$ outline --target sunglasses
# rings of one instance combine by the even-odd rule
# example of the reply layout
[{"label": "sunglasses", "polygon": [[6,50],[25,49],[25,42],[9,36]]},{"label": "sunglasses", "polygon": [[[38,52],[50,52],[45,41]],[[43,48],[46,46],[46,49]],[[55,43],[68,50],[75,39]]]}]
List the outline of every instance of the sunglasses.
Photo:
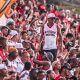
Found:
[{"label": "sunglasses", "polygon": [[50,19],[55,20],[57,18],[54,17],[50,17],[52,18],[47,18]]},{"label": "sunglasses", "polygon": [[17,72],[11,71],[10,70],[9,75],[15,74]]}]

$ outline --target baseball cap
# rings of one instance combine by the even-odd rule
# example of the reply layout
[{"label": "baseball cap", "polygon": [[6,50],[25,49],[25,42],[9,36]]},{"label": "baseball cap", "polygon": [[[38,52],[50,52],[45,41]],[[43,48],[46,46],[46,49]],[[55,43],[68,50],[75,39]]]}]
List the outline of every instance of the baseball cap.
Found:
[{"label": "baseball cap", "polygon": [[7,69],[7,66],[4,64],[0,64],[0,70],[5,69]]},{"label": "baseball cap", "polygon": [[18,32],[14,30],[11,30],[10,34],[12,37],[19,34],[18,33]]},{"label": "baseball cap", "polygon": [[43,5],[41,5],[40,8],[42,10],[46,10],[46,7]]},{"label": "baseball cap", "polygon": [[55,14],[51,13],[49,13],[47,17],[48,18],[56,18]]},{"label": "baseball cap", "polygon": [[1,30],[5,29],[5,28],[9,29],[8,26],[1,26]]},{"label": "baseball cap", "polygon": [[16,43],[15,47],[19,49],[23,49],[23,47],[22,43]]}]

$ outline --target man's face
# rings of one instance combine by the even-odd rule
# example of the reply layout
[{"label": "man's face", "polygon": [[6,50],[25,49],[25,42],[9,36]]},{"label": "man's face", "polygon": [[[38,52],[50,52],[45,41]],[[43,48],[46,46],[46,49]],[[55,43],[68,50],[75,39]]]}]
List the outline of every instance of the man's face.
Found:
[{"label": "man's face", "polygon": [[30,43],[28,41],[25,45],[27,46],[25,48],[27,49],[31,47]]},{"label": "man's face", "polygon": [[11,76],[11,80],[16,80],[17,74],[18,73],[13,73]]},{"label": "man's face", "polygon": [[16,80],[17,74],[16,72],[12,71],[11,71],[7,74],[9,74],[10,78],[9,80]]},{"label": "man's face", "polygon": [[53,18],[48,18],[48,22],[51,23],[53,23]]},{"label": "man's face", "polygon": [[50,76],[51,79],[55,79],[55,75],[54,71],[51,71]]},{"label": "man's face", "polygon": [[23,62],[31,61],[30,60],[30,54],[29,53],[25,51],[23,54],[23,56],[21,58]]},{"label": "man's face", "polygon": [[39,16],[39,12],[35,12],[34,15],[35,16],[39,17],[37,16]]},{"label": "man's face", "polygon": [[12,39],[16,39],[16,43],[19,39],[19,35],[17,34],[13,36]]},{"label": "man's face", "polygon": [[7,70],[6,69],[2,69],[1,71],[0,69],[0,75],[6,76],[7,74]]},{"label": "man's face", "polygon": [[69,38],[67,36],[67,41],[70,42],[74,39],[73,37]]},{"label": "man's face", "polygon": [[45,73],[40,73],[37,75],[38,79],[39,80],[43,80],[44,76],[45,78]]},{"label": "man's face", "polygon": [[8,27],[12,30],[14,30],[15,26],[14,24],[13,24]]},{"label": "man's face", "polygon": [[22,37],[24,40],[27,39],[27,35],[28,36],[25,32],[22,36]]},{"label": "man's face", "polygon": [[7,36],[6,35],[8,34],[8,29],[6,28],[5,27],[2,31],[3,35]]},{"label": "man's face", "polygon": [[61,67],[61,63],[59,62],[57,62],[55,66],[56,69],[60,69]]},{"label": "man's face", "polygon": [[70,75],[70,71],[69,70],[64,68],[62,71],[62,75],[63,73],[65,77],[69,77]]}]

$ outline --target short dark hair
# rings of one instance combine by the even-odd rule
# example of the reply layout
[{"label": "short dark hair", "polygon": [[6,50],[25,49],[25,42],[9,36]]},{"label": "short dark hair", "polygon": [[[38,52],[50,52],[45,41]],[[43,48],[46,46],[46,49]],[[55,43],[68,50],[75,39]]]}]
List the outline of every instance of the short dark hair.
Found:
[{"label": "short dark hair", "polygon": [[66,29],[64,28],[62,28],[61,31],[63,32],[64,30],[64,33]]},{"label": "short dark hair", "polygon": [[29,70],[30,70],[31,66],[31,63],[29,62],[25,62],[24,65],[24,69]]},{"label": "short dark hair", "polygon": [[37,75],[38,69],[37,68],[33,68],[33,70],[32,68],[29,74],[30,78],[30,80],[37,80]]},{"label": "short dark hair", "polygon": [[15,52],[11,52],[8,56],[9,59],[14,59],[12,60],[16,59],[16,57]]},{"label": "short dark hair", "polygon": [[10,29],[6,26],[1,26],[1,30],[6,29],[4,28],[8,29]]},{"label": "short dark hair", "polygon": [[7,37],[10,32],[10,28],[7,26],[1,26],[1,31],[4,29],[8,29],[8,32]]},{"label": "short dark hair", "polygon": [[22,31],[21,34],[22,35],[24,35],[26,33],[27,35],[27,32],[26,31]]},{"label": "short dark hair", "polygon": [[48,70],[47,73],[48,74],[50,74],[52,70]]},{"label": "short dark hair", "polygon": [[6,48],[6,38],[2,37],[0,37],[0,47],[4,49]]},{"label": "short dark hair", "polygon": [[39,70],[37,73],[37,75],[44,73],[46,72],[43,70]]},{"label": "short dark hair", "polygon": [[71,38],[73,37],[73,34],[72,33],[68,33],[66,36],[66,37]]}]

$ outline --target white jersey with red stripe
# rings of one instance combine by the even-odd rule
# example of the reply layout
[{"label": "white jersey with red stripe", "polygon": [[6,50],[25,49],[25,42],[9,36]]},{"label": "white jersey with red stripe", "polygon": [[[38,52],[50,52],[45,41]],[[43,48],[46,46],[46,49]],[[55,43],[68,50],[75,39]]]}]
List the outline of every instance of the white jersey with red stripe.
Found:
[{"label": "white jersey with red stripe", "polygon": [[58,32],[57,28],[57,24],[55,22],[54,24],[50,29],[46,23],[44,26],[44,44],[43,49],[46,50],[57,49],[57,30]]}]

